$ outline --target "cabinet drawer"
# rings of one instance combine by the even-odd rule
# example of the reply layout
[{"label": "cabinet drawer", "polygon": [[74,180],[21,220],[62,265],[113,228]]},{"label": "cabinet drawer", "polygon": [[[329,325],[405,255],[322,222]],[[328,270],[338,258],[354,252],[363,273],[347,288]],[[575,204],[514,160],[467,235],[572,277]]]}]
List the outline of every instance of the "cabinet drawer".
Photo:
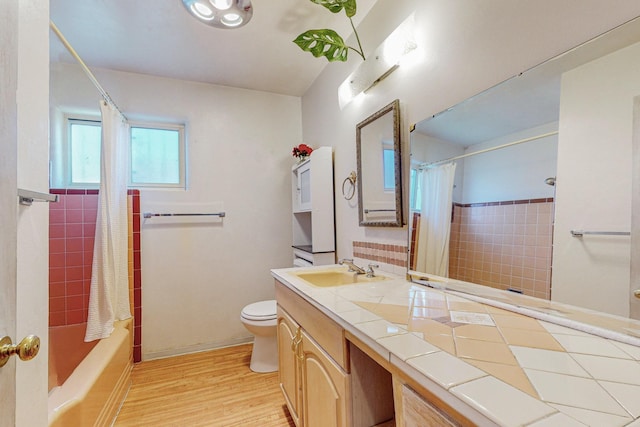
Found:
[{"label": "cabinet drawer", "polygon": [[443,427],[447,426],[452,427],[456,426],[444,412],[426,400],[406,385],[401,385],[401,414],[399,418],[402,420],[401,427]]},{"label": "cabinet drawer", "polygon": [[276,298],[279,305],[304,329],[345,372],[349,372],[348,355],[344,334],[344,330],[336,323],[316,308],[294,292],[276,280],[275,282]]}]

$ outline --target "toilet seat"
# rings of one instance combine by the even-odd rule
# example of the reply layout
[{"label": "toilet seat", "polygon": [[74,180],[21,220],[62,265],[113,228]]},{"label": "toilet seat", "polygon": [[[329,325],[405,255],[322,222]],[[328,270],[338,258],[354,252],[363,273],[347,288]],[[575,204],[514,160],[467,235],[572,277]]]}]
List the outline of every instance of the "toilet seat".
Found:
[{"label": "toilet seat", "polygon": [[248,320],[257,321],[266,321],[273,320],[277,318],[277,305],[276,300],[268,300],[266,301],[262,301],[250,304],[244,307],[241,313],[241,317]]}]

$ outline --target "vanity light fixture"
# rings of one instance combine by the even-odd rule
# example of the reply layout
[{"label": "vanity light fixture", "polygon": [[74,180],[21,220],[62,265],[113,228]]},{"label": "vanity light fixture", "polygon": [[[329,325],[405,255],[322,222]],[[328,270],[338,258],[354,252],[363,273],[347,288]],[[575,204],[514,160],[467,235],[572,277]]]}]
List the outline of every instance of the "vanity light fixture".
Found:
[{"label": "vanity light fixture", "polygon": [[417,47],[414,35],[414,14],[411,14],[403,23],[399,25],[367,59],[359,65],[355,71],[339,86],[338,90],[339,104],[341,109],[343,108],[361,93],[366,92],[372,88],[383,80],[399,67],[402,59]]},{"label": "vanity light fixture", "polygon": [[248,23],[252,16],[253,12],[250,0],[182,0],[183,4],[190,14],[205,24],[218,28],[227,29],[238,28]]}]

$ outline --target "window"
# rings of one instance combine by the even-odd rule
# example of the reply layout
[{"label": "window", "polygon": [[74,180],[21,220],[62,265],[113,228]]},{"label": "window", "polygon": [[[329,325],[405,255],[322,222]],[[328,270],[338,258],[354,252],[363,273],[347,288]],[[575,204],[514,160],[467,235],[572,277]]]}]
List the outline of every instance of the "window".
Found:
[{"label": "window", "polygon": [[100,122],[92,121],[76,121],[69,121],[70,171],[72,184],[100,184],[100,157],[101,135],[101,127]]},{"label": "window", "polygon": [[[165,124],[147,124],[131,123],[130,134],[129,159],[129,186],[136,187],[185,187],[185,157],[184,126]],[[101,123],[97,121],[68,118],[68,137],[67,146],[68,156],[67,187],[94,187],[99,185],[100,181]]]},{"label": "window", "polygon": [[146,127],[137,127],[131,126],[131,167],[130,184],[135,185],[181,185],[181,180],[181,146],[182,132],[178,129],[162,129]]},{"label": "window", "polygon": [[383,165],[384,187],[384,191],[395,191],[395,154],[393,148],[383,148]]}]

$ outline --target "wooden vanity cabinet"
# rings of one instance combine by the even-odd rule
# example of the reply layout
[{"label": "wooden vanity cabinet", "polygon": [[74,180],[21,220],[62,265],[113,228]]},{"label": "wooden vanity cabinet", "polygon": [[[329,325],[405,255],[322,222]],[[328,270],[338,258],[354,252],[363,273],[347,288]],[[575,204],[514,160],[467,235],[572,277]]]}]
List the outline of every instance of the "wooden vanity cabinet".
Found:
[{"label": "wooden vanity cabinet", "polygon": [[276,280],[275,286],[278,309],[277,313],[279,362],[279,382],[289,411],[297,427],[445,427],[449,426],[470,427],[475,424],[421,385],[355,336],[326,315],[300,295]]},{"label": "wooden vanity cabinet", "polygon": [[347,359],[345,342],[342,328],[310,304],[290,290],[276,281],[276,296],[278,303],[278,329],[279,369],[280,386],[292,417],[297,427],[351,427],[350,401],[350,377],[345,363]]},{"label": "wooden vanity cabinet", "polygon": [[281,389],[291,416],[296,426],[301,427],[300,414],[302,390],[300,367],[297,361],[297,356],[298,350],[297,346],[301,337],[301,329],[289,315],[278,306],[277,313],[277,334],[279,358],[279,380]]}]

